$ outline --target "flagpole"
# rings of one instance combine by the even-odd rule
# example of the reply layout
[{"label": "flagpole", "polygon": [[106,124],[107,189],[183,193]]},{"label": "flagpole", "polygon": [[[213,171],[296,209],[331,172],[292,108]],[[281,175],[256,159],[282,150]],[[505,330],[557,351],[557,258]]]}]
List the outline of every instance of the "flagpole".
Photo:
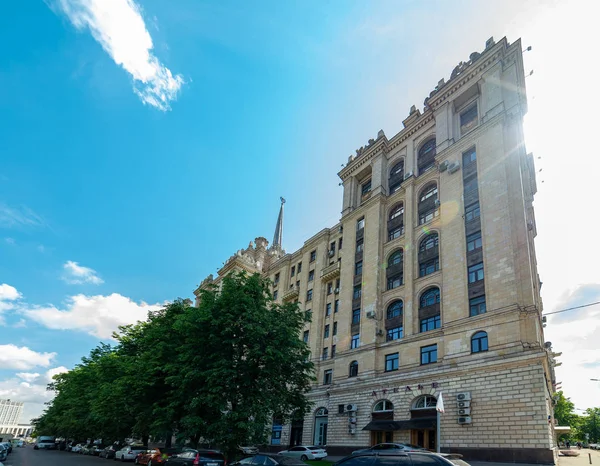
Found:
[{"label": "flagpole", "polygon": [[437,420],[437,436],[436,449],[437,453],[441,453],[441,446],[440,448],[441,440],[441,436],[440,438],[441,432],[441,420],[440,411],[436,410]]},{"label": "flagpole", "polygon": [[441,452],[441,414],[445,412],[443,400],[442,392],[440,392],[436,404],[436,417],[437,421],[436,442],[436,452],[439,453]]}]

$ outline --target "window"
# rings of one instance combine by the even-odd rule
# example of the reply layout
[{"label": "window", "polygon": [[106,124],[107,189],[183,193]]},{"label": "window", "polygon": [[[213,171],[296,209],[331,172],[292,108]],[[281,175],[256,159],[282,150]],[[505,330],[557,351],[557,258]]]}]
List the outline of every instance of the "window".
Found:
[{"label": "window", "polygon": [[440,269],[439,262],[439,258],[437,257],[419,264],[419,276],[422,277],[426,276],[439,270]]},{"label": "window", "polygon": [[387,278],[387,290],[390,290],[398,287],[402,285],[403,283],[403,276],[401,273]]},{"label": "window", "polygon": [[310,309],[305,311],[305,320],[307,321],[311,321],[312,317],[312,312]]},{"label": "window", "polygon": [[327,325],[325,325],[324,334],[324,339],[329,338],[330,331],[330,327],[329,324]]},{"label": "window", "polygon": [[310,262],[314,262],[316,259],[316,250],[312,250],[314,251],[311,251],[310,256]]},{"label": "window", "polygon": [[373,412],[393,412],[394,408],[393,404],[389,401],[387,400],[380,400],[373,408]]},{"label": "window", "polygon": [[314,276],[315,272],[314,270],[310,270],[308,276],[308,281],[310,282],[314,280]]},{"label": "window", "polygon": [[464,187],[464,193],[466,194],[477,190],[478,186],[478,181],[477,177],[474,177],[465,182]]},{"label": "window", "polygon": [[336,247],[336,242],[334,241],[330,243],[330,249],[329,247],[330,252],[331,252],[335,253]]},{"label": "window", "polygon": [[427,140],[419,150],[418,155],[418,163],[419,175],[434,166],[435,162],[436,148],[436,138],[432,138]]},{"label": "window", "polygon": [[327,284],[327,295],[331,295],[333,291],[333,284],[334,283],[330,282],[328,283]]},{"label": "window", "polygon": [[478,281],[480,281],[484,279],[484,272],[483,263],[481,262],[479,263],[469,267],[468,270],[468,282],[470,283],[474,283]]},{"label": "window", "polygon": [[420,330],[421,332],[425,332],[441,328],[441,320],[440,315],[437,315],[432,317],[421,319],[420,326]]},{"label": "window", "polygon": [[329,316],[330,316],[331,312],[331,303],[327,303],[326,306],[326,317]]},{"label": "window", "polygon": [[387,319],[393,319],[391,318],[401,317],[403,312],[403,301],[401,300],[397,300],[392,303],[388,306],[386,315]]},{"label": "window", "polygon": [[294,277],[295,273],[295,266],[292,266],[290,276],[293,277]]},{"label": "window", "polygon": [[324,347],[322,351],[322,360],[324,360],[328,359],[328,347]]},{"label": "window", "polygon": [[299,262],[297,266],[297,273],[300,274],[302,269],[302,262]]},{"label": "window", "polygon": [[404,161],[402,160],[394,165],[390,171],[389,186],[389,193],[390,195],[398,191],[401,186],[404,176]]},{"label": "window", "polygon": [[336,354],[336,345],[332,345],[331,348],[331,358],[334,358]]},{"label": "window", "polygon": [[414,410],[435,408],[437,404],[437,399],[434,397],[430,395],[423,395],[416,400],[412,408]]},{"label": "window", "polygon": [[274,277],[274,285],[277,285],[279,283],[280,279],[280,273],[276,273]]},{"label": "window", "polygon": [[273,300],[277,300],[278,298],[278,290],[275,290],[273,293]]},{"label": "window", "polygon": [[430,346],[421,347],[421,365],[424,365],[437,362],[437,344],[429,345]]},{"label": "window", "polygon": [[356,309],[352,311],[352,324],[356,324],[360,323],[361,311],[360,309]]},{"label": "window", "polygon": [[[428,222],[439,215],[439,211],[437,203],[438,195],[438,190],[437,185],[433,184],[424,189],[421,193],[419,203],[419,224],[423,224]],[[421,204],[422,204],[429,199],[433,199],[436,200],[432,203],[430,200],[423,208]]]},{"label": "window", "polygon": [[344,414],[345,412],[345,404],[338,404],[338,414]]},{"label": "window", "polygon": [[358,374],[358,362],[356,361],[352,361],[349,366],[349,377],[356,377]]},{"label": "window", "polygon": [[474,250],[482,248],[482,240],[481,233],[480,231],[467,236],[467,251],[474,251]]},{"label": "window", "polygon": [[342,248],[343,242],[343,238],[339,238],[338,245],[338,250],[341,250]]},{"label": "window", "polygon": [[360,285],[355,285],[353,289],[353,299],[356,299],[361,298],[362,294],[362,285],[358,284]]},{"label": "window", "polygon": [[474,316],[486,313],[486,306],[485,295],[476,297],[469,300],[470,316]]},{"label": "window", "polygon": [[363,196],[367,194],[371,191],[371,179],[369,179],[362,184],[361,188],[361,192]]},{"label": "window", "polygon": [[394,328],[388,329],[386,335],[386,341],[391,341],[403,338],[403,327],[396,327]]},{"label": "window", "polygon": [[306,300],[307,301],[312,301],[313,294],[313,290],[311,289],[307,291]]},{"label": "window", "polygon": [[399,353],[392,353],[394,354],[389,354],[385,356],[385,371],[387,372],[391,371],[398,370],[399,364]]},{"label": "window", "polygon": [[403,226],[399,226],[397,227],[392,229],[388,231],[388,241],[390,241],[399,237],[403,235],[404,233],[404,228]]},{"label": "window", "polygon": [[336,288],[335,292],[336,294],[339,293],[340,284],[340,280],[339,278],[337,279],[336,280],[335,288]]},{"label": "window", "polygon": [[403,250],[401,249],[391,254],[388,260],[388,267],[399,264],[403,262]]},{"label": "window", "polygon": [[424,252],[434,248],[438,248],[439,242],[439,238],[437,233],[430,233],[421,240],[419,248],[419,252]]},{"label": "window", "polygon": [[332,335],[335,336],[337,335],[337,322],[334,322],[333,325]]},{"label": "window", "polygon": [[365,225],[365,221],[364,217],[357,221],[357,230],[359,230],[364,229]]},{"label": "window", "polygon": [[305,331],[304,332],[303,337],[303,341],[306,343],[308,343],[309,339],[309,331],[307,330]]},{"label": "window", "polygon": [[362,270],[363,262],[361,261],[357,261],[355,265],[355,275],[362,275]]},{"label": "window", "polygon": [[339,300],[335,300],[334,305],[334,313],[337,313],[339,310]]},{"label": "window", "polygon": [[404,213],[404,207],[402,203],[401,203],[395,207],[390,211],[389,220],[392,220],[403,215]]},{"label": "window", "polygon": [[471,339],[471,353],[475,353],[488,351],[488,334],[484,331],[479,331],[474,334]]},{"label": "window", "polygon": [[360,335],[358,334],[353,334],[351,338],[351,349],[355,349],[359,347],[360,341]]},{"label": "window", "polygon": [[324,371],[323,384],[325,385],[329,385],[332,383],[332,379],[333,371],[332,369],[329,369]]},{"label": "window", "polygon": [[465,208],[465,220],[468,222],[480,217],[480,207],[478,202],[475,203],[470,205]]},{"label": "window", "polygon": [[477,126],[478,113],[477,108],[477,104],[475,103],[469,107],[460,114],[460,127],[461,135],[464,134],[472,129]]},{"label": "window", "polygon": [[462,159],[463,163],[463,167],[465,167],[471,164],[472,163],[476,162],[476,152],[475,148],[471,148],[471,149],[463,153]]},{"label": "window", "polygon": [[364,242],[362,238],[358,240],[357,239],[356,246],[356,253],[359,253],[363,251],[364,246]]},{"label": "window", "polygon": [[438,287],[430,288],[421,295],[420,302],[420,309],[434,304],[440,303],[440,293]]}]

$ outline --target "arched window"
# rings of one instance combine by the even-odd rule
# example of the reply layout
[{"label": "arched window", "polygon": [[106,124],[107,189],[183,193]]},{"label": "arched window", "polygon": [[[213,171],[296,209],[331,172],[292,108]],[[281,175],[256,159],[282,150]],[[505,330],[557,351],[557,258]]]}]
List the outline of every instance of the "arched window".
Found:
[{"label": "arched window", "polygon": [[471,338],[471,353],[475,353],[488,351],[488,334],[484,331],[479,331],[474,334]]},{"label": "arched window", "polygon": [[403,181],[404,177],[404,159],[395,164],[392,168],[390,172],[389,183],[389,193],[390,195],[398,191]]},{"label": "arched window", "polygon": [[419,211],[419,224],[423,224],[428,222],[439,215],[438,189],[436,184],[433,183],[426,186],[421,192],[419,196],[418,213]]},{"label": "arched window", "polygon": [[315,415],[316,417],[327,416],[328,414],[328,409],[324,407],[323,407],[316,409]]},{"label": "arched window", "polygon": [[403,284],[403,250],[399,249],[390,255],[386,271],[387,283],[387,288],[388,290],[399,287]]},{"label": "arched window", "polygon": [[358,362],[356,361],[352,361],[349,366],[349,377],[356,377],[358,374]]},{"label": "arched window", "polygon": [[434,409],[437,403],[437,399],[430,395],[423,395],[415,400],[412,408],[413,410],[426,409]]},{"label": "arched window", "polygon": [[437,232],[432,232],[424,237],[420,242],[419,247],[418,260],[419,258],[419,276],[422,277],[435,272],[440,269],[439,258],[439,238]]},{"label": "arched window", "polygon": [[403,312],[403,302],[402,300],[398,300],[393,302],[388,306],[386,315],[387,319],[393,319],[391,318],[401,317]]},{"label": "arched window", "polygon": [[424,332],[440,328],[441,326],[440,305],[440,292],[438,287],[430,287],[420,296],[419,307],[420,331]]},{"label": "arched window", "polygon": [[404,207],[403,203],[399,203],[391,210],[389,215],[388,222],[388,240],[390,241],[401,236],[404,232],[403,217],[404,211]]},{"label": "arched window", "polygon": [[436,140],[434,136],[425,142],[421,147],[418,152],[418,165],[419,175],[423,173],[430,168],[434,166],[435,162],[436,150]]},{"label": "arched window", "polygon": [[373,411],[374,413],[383,412],[393,412],[394,407],[392,403],[388,400],[381,400],[373,406]]}]

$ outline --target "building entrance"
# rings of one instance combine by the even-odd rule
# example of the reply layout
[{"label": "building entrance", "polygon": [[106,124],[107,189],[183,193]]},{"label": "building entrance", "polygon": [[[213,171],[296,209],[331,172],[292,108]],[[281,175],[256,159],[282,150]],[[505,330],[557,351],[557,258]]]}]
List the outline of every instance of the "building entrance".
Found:
[{"label": "building entrance", "polygon": [[436,441],[436,429],[411,429],[411,443],[428,449],[432,451],[436,451],[437,442]]},{"label": "building entrance", "polygon": [[375,445],[383,443],[392,443],[393,441],[393,432],[391,431],[372,431],[371,434],[371,445]]}]

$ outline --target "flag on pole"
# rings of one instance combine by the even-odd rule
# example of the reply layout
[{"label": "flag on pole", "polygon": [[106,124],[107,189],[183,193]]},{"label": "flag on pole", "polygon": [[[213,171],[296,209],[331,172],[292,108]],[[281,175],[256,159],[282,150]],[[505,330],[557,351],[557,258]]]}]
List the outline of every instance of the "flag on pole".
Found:
[{"label": "flag on pole", "polygon": [[445,412],[442,394],[440,391],[438,398],[437,399],[436,408],[437,412],[438,412],[443,414]]}]

